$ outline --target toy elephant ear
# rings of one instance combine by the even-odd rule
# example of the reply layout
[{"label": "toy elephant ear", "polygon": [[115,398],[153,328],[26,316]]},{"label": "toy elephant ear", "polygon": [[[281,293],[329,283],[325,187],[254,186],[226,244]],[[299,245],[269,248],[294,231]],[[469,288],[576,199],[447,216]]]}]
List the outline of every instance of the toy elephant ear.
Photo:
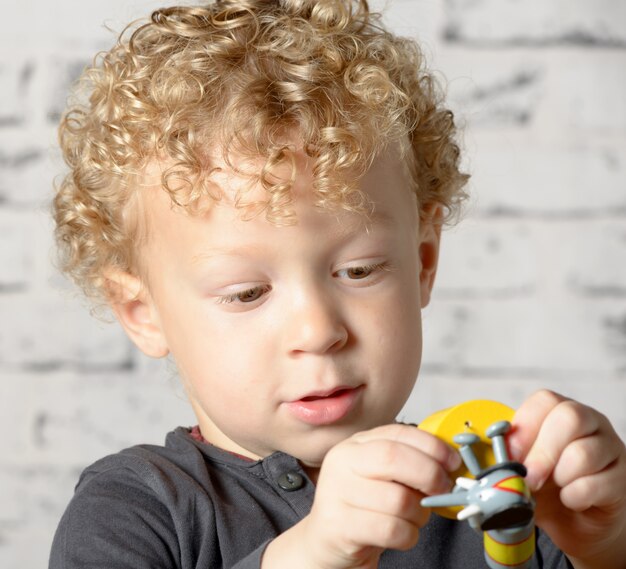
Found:
[{"label": "toy elephant ear", "polygon": [[[480,440],[471,446],[479,463],[483,469],[497,464],[493,451],[491,441],[487,435],[487,429],[493,424],[499,421],[512,421],[514,410],[499,402],[488,400],[472,400],[440,411],[429,416],[419,424],[419,428],[433,434],[452,446],[458,449],[460,445],[454,442],[454,437],[460,433],[468,433],[476,435]],[[456,519],[458,513],[463,507],[441,507],[433,510],[438,514],[451,519]],[[464,464],[450,476],[454,480],[459,477],[472,477],[468,467]]]}]

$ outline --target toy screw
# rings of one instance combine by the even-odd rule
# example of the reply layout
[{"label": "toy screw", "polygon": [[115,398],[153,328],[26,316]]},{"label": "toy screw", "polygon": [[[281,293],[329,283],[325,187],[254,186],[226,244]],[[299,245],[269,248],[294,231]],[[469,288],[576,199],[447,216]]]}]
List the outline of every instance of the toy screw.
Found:
[{"label": "toy screw", "polygon": [[472,433],[461,433],[453,436],[453,441],[460,446],[459,452],[470,473],[476,477],[481,472],[481,468],[471,446],[480,441],[480,437]]},{"label": "toy screw", "polygon": [[503,463],[509,461],[508,453],[506,447],[504,436],[511,428],[510,422],[506,421],[500,421],[493,424],[485,431],[488,438],[492,439],[492,445],[495,457],[497,463]]}]

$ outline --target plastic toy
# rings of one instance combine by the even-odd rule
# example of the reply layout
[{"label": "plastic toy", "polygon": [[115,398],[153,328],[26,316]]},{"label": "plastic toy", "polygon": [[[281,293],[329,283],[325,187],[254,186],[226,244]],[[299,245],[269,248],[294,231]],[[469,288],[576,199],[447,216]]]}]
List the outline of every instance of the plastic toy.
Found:
[{"label": "plastic toy", "polygon": [[501,419],[510,419],[514,413],[511,409],[499,403],[488,401],[472,401],[438,413],[425,420],[419,427],[458,447],[465,467],[457,471],[456,485],[451,493],[424,498],[420,503],[425,507],[434,507],[440,515],[461,520],[467,520],[473,529],[484,532],[485,559],[490,569],[529,569],[535,549],[534,503],[524,479],[527,469],[520,463],[509,460],[505,437],[511,426],[508,420],[492,420],[499,414]]}]

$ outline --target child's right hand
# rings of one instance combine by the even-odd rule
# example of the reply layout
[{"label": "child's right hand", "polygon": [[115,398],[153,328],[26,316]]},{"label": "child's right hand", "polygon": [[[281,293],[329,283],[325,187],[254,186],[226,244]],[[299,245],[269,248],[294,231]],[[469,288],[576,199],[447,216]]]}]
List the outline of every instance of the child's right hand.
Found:
[{"label": "child's right hand", "polygon": [[310,514],[295,526],[274,540],[267,548],[263,560],[262,569],[281,567],[299,567],[309,569],[368,569],[377,567],[380,555],[386,549],[408,550],[417,543],[420,530],[428,520],[430,510],[420,507],[420,500],[426,495],[448,492],[452,485],[448,474],[460,466],[461,460],[458,453],[439,439],[414,427],[396,424],[384,426],[353,435],[330,450],[324,460],[320,471],[314,503]]}]

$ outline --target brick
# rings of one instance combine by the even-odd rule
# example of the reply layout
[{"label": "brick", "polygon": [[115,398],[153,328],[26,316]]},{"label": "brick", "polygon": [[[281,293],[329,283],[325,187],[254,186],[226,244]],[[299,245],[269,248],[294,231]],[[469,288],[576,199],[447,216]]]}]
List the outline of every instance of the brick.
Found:
[{"label": "brick", "polygon": [[444,7],[442,2],[432,2],[428,0],[377,0],[368,3],[371,8],[382,13],[385,24],[389,26],[398,34],[405,37],[412,37],[418,39],[422,50],[429,60],[433,57],[432,51],[436,48],[443,23],[444,13]]},{"label": "brick", "polygon": [[48,99],[46,116],[49,121],[56,126],[58,123],[64,110],[66,109],[68,96],[75,81],[79,78],[83,71],[91,62],[88,58],[57,58],[51,58],[48,62],[48,75],[47,79],[48,87],[46,91]]},{"label": "brick", "polygon": [[599,219],[560,224],[562,228],[559,234],[559,248],[558,272],[561,276],[563,288],[583,297],[594,298],[626,298],[626,225],[622,219],[603,219]]},{"label": "brick", "polygon": [[78,478],[78,470],[65,467],[51,467],[43,463],[26,466],[4,461],[0,465],[0,500],[3,506],[0,512],[0,559],[3,567],[46,567],[53,535],[59,520],[73,492],[73,488]]},{"label": "brick", "polygon": [[550,2],[539,0],[528,0],[521,2],[514,0],[448,0],[447,4],[449,19],[445,31],[447,41],[483,45],[499,45],[506,44],[541,45],[562,43],[588,46],[593,45],[624,45],[626,41],[626,6],[619,0],[584,0],[576,2],[565,0],[554,0]]},{"label": "brick", "polygon": [[[553,128],[566,129],[565,136],[571,136],[573,129],[583,131],[581,137],[598,136],[602,134],[614,134],[624,136],[626,131],[626,50],[599,50],[578,50],[573,54],[568,50],[559,51],[553,54],[550,60],[550,70],[542,116],[538,120],[551,121]],[[624,148],[624,138],[616,143]],[[623,19],[626,23],[626,12]],[[621,4],[626,9],[626,4]]]},{"label": "brick", "polygon": [[610,135],[623,137],[626,131],[626,83],[623,70],[626,66],[626,50],[568,48],[558,48],[535,50],[521,48],[473,50],[455,47],[443,51],[433,64],[447,77],[447,102],[455,112],[459,121],[473,129],[505,130],[511,127],[533,129],[529,133],[537,138],[567,141]]},{"label": "brick", "polygon": [[431,373],[449,373],[453,370],[464,369],[466,354],[467,339],[472,327],[472,315],[470,303],[461,301],[453,302],[433,299],[429,306],[422,312],[423,338],[423,357],[422,368]]},{"label": "brick", "polygon": [[626,377],[626,300],[574,298],[562,293],[514,300],[478,300],[463,302],[439,302],[431,307],[425,323],[429,349],[425,351],[424,362],[428,369],[442,373],[452,371],[470,376],[497,377],[505,378],[512,374],[534,377],[567,377],[571,379],[594,377],[600,380]]},{"label": "brick", "polygon": [[433,297],[435,301],[457,299],[508,299],[533,295],[566,293],[575,296],[608,300],[626,298],[626,230],[622,217],[601,216],[581,219],[522,218],[518,219],[483,217],[470,218],[443,233],[439,269]]},{"label": "brick", "polygon": [[25,122],[27,114],[27,108],[25,104],[26,97],[30,86],[34,69],[34,65],[32,61],[13,61],[7,60],[0,62],[0,83],[3,87],[0,91],[0,128],[10,126],[19,126]]},{"label": "brick", "polygon": [[480,56],[468,50],[453,49],[444,51],[432,64],[446,79],[443,83],[446,88],[446,104],[455,112],[457,123],[462,127],[468,126],[472,129],[492,128],[503,129],[509,127],[525,127],[533,122],[542,100],[545,96],[548,71],[545,60],[540,54],[517,50],[505,53],[496,50],[481,52]]},{"label": "brick", "polygon": [[60,171],[60,162],[57,157],[59,152],[50,150],[54,139],[54,132],[45,129],[36,140],[31,133],[26,131],[10,135],[3,133],[0,137],[0,204],[21,207],[25,206],[39,208],[47,207],[52,196],[53,179]]},{"label": "brick", "polygon": [[[144,0],[130,4],[123,0],[110,0],[105,3],[96,2],[86,3],[79,0],[65,0],[53,4],[45,2],[37,2],[37,18],[26,21],[20,6],[8,5],[9,13],[15,12],[11,20],[16,25],[8,26],[0,41],[0,47],[4,48],[3,53],[10,53],[6,49],[36,50],[40,54],[50,53],[51,48],[57,50],[65,49],[72,51],[87,49],[91,52],[105,44],[112,45],[117,34],[110,31],[107,27],[117,32],[121,31],[127,23],[138,17],[149,16],[149,12],[160,5],[151,0]],[[28,42],[23,41],[26,35]]]},{"label": "brick", "polygon": [[558,217],[586,217],[605,214],[617,215],[626,212],[626,193],[624,189],[624,179],[626,175],[626,145],[617,145],[599,140],[583,140],[568,142],[539,139],[523,132],[507,134],[506,138],[496,133],[476,132],[473,137],[474,147],[469,158],[472,176],[471,186],[477,193],[474,205],[476,211],[485,214],[519,216],[528,215]]},{"label": "brick", "polygon": [[527,220],[517,221],[493,219],[478,219],[470,218],[443,232],[438,273],[434,293],[434,302],[441,298],[509,298],[531,294],[536,285],[537,277],[537,266],[530,227]]},{"label": "brick", "polygon": [[[11,522],[16,525],[45,516],[51,518],[50,522],[59,519],[71,495],[67,490],[76,483],[80,471],[75,468],[52,467],[44,464],[24,465],[3,461],[0,465],[0,478],[2,482],[3,493],[7,497],[2,500],[3,506],[0,521],[5,522]],[[59,495],[50,491],[50,487],[65,488],[64,492]]]},{"label": "brick", "polygon": [[178,426],[197,424],[179,380],[173,376],[168,362],[159,361],[149,375],[142,372],[79,372],[64,370],[46,374],[20,370],[3,372],[3,382],[0,388],[0,427],[15,434],[6,443],[6,449],[13,460],[23,464],[46,464],[60,466],[72,465],[83,468],[101,457],[135,444],[146,443],[162,444],[167,433]]},{"label": "brick", "polygon": [[[42,527],[32,527],[28,524],[23,527],[10,527],[0,528],[0,564],[7,569],[43,567],[47,567],[52,539],[56,527],[53,523]],[[32,544],[37,544],[36,548]]]},{"label": "brick", "polygon": [[88,370],[111,369],[131,369],[133,364],[131,344],[119,327],[102,323],[91,317],[83,303],[74,298],[51,294],[33,295],[16,293],[0,295],[0,313],[4,316],[0,321],[0,366],[15,369],[37,369],[43,372],[66,367]]},{"label": "brick", "polygon": [[0,208],[0,293],[10,291],[17,291],[24,290],[29,284],[33,277],[35,252],[32,246],[32,236],[35,231],[34,215],[29,212],[15,212]]},{"label": "brick", "polygon": [[[31,403],[33,396],[33,381],[24,380],[24,375],[3,371],[0,386],[0,428],[11,435],[5,438],[3,446],[6,455],[15,460],[19,458],[21,454],[27,452],[28,425],[31,414]],[[0,476],[2,472],[0,468]]]}]

